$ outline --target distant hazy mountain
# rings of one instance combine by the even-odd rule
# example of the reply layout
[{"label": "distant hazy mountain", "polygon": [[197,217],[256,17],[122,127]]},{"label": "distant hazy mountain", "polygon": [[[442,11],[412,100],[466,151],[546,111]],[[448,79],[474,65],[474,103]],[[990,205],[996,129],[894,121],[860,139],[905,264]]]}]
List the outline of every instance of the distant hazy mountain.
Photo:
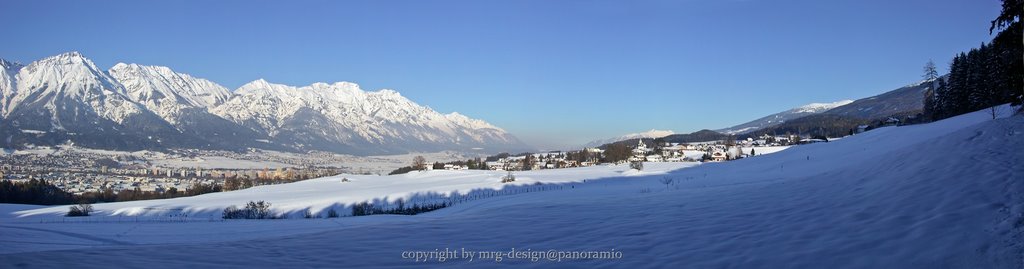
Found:
[{"label": "distant hazy mountain", "polygon": [[727,128],[716,130],[717,132],[727,134],[739,134],[746,133],[772,126],[778,125],[787,121],[807,116],[824,112],[854,102],[850,100],[842,100],[837,102],[827,103],[813,103],[770,115],[745,123]]},{"label": "distant hazy mountain", "polygon": [[353,83],[341,82],[333,84],[319,83],[303,87],[294,87],[258,80],[241,87],[233,93],[213,82],[176,72],[166,67],[119,63],[106,73],[76,51],[39,60],[25,66],[0,59],[0,136],[0,147],[20,147],[31,144],[48,145],[70,142],[89,147],[126,150],[176,148],[208,148],[243,150],[249,147],[302,151],[321,150],[360,155],[452,150],[475,150],[490,152],[525,150],[530,149],[512,135],[491,124],[456,113],[442,114],[408,100],[392,89],[366,93]]},{"label": "distant hazy mountain", "polygon": [[616,137],[592,141],[585,144],[584,147],[597,147],[605,144],[612,143],[620,141],[636,139],[643,138],[659,138],[667,136],[674,134],[674,132],[670,130],[657,130],[653,129],[648,131],[644,132],[628,134]]}]

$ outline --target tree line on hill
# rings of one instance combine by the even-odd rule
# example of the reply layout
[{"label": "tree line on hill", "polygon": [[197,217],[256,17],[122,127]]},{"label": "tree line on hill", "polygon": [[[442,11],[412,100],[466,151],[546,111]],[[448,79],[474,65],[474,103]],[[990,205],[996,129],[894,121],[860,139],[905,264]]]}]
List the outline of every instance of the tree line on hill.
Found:
[{"label": "tree line on hill", "polygon": [[308,179],[304,174],[300,176],[288,177],[281,177],[275,176],[262,178],[258,177],[254,178],[234,176],[227,177],[224,181],[223,190],[226,191],[239,190],[257,186],[268,185],[283,184],[296,182]]},{"label": "tree line on hill", "polygon": [[[1024,10],[1023,0],[1004,0],[1001,14],[991,23],[990,32],[1000,30],[990,43],[982,43],[979,47],[957,55],[952,59],[949,75],[944,79],[938,79],[934,90],[927,91],[924,103],[924,116],[931,120],[939,120],[974,111],[1006,103],[1020,105],[1024,99],[1024,62],[1022,35],[1021,15]],[[933,63],[925,66],[925,78],[936,77]]]},{"label": "tree line on hill", "polygon": [[112,189],[106,188],[99,192],[92,192],[79,195],[67,192],[44,180],[32,179],[24,182],[15,182],[8,180],[0,180],[0,203],[47,205],[55,205],[81,203],[92,203],[115,202],[173,198],[198,195],[207,193],[218,192],[222,190],[220,186],[204,184],[196,184],[186,191],[180,191],[173,187],[164,192],[149,191],[143,191],[138,188],[120,191],[115,193]]},{"label": "tree line on hill", "polygon": [[[464,166],[471,170],[487,170],[487,166],[484,160],[477,158],[465,160],[461,160],[444,163],[439,162],[435,162],[432,164],[428,163],[424,157],[420,156],[414,156],[411,166],[400,167],[388,173],[388,175],[404,174],[414,171],[426,170],[428,166],[434,169],[444,169],[445,164]],[[507,156],[507,153],[501,153]]]},{"label": "tree line on hill", "polygon": [[751,138],[756,138],[763,134],[775,135],[794,134],[805,135],[809,137],[840,137],[853,134],[858,126],[863,125],[875,125],[880,123],[874,123],[870,120],[852,117],[828,114],[815,114],[791,120],[781,124],[765,128],[738,136],[740,139]]}]

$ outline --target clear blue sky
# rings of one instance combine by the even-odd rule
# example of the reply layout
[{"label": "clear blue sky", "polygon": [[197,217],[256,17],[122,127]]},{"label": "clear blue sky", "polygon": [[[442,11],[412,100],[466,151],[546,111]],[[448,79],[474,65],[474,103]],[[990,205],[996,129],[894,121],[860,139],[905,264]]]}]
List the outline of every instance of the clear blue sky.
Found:
[{"label": "clear blue sky", "polygon": [[455,111],[490,122],[539,147],[575,144],[655,128],[685,132],[726,127],[803,104],[869,97],[919,80],[923,63],[933,58],[944,73],[952,56],[991,39],[987,27],[999,11],[999,0],[697,0],[660,1],[481,1],[1,1],[5,27],[0,28],[0,58],[26,62],[76,49],[105,69],[118,62],[168,66],[175,70],[212,80],[232,89],[259,78],[290,85],[343,81],[357,82],[369,90],[393,88],[414,101],[446,113]]}]

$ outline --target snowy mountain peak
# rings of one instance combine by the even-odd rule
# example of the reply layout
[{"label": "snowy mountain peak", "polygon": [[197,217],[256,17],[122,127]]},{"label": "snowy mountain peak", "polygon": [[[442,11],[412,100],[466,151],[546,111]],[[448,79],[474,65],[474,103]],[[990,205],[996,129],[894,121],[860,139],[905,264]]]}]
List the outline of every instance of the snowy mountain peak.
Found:
[{"label": "snowy mountain peak", "polygon": [[375,93],[385,96],[398,97],[402,97],[401,96],[400,92],[390,89],[382,89],[378,91]]},{"label": "snowy mountain peak", "polygon": [[8,144],[48,143],[71,140],[80,144],[127,149],[181,147],[222,147],[232,149],[255,147],[304,151],[318,150],[361,155],[484,149],[482,152],[520,151],[530,149],[511,134],[484,121],[455,113],[443,114],[409,100],[394,90],[365,91],[353,82],[316,83],[299,87],[273,83],[263,79],[257,79],[238,88],[234,93],[213,82],[175,71],[168,67],[117,62],[108,72],[98,69],[93,62],[75,51],[37,60],[24,68],[4,60],[0,75],[1,105],[0,135],[12,135],[2,131],[23,129],[46,130],[56,135],[56,139],[42,140],[16,133],[14,140],[7,138]]},{"label": "snowy mountain peak", "polygon": [[160,66],[150,66],[119,63],[109,70],[110,74],[116,78],[126,87],[133,100],[144,104],[150,102],[158,103],[165,102],[174,102],[189,106],[204,107],[208,108],[224,102],[231,96],[230,91],[222,86],[207,80],[193,77],[187,74],[174,72],[171,68]]},{"label": "snowy mountain peak", "polygon": [[261,79],[244,85],[235,91],[236,96],[224,104],[211,110],[216,115],[258,131],[267,133],[278,140],[294,141],[292,146],[301,148],[307,145],[352,145],[364,150],[371,147],[379,153],[395,153],[386,147],[396,143],[423,150],[446,147],[467,148],[486,148],[491,151],[515,148],[527,149],[520,141],[503,130],[481,120],[469,118],[459,114],[442,114],[402,97],[399,92],[388,89],[369,92],[362,90],[358,84],[349,82],[319,83],[298,87],[271,83]]},{"label": "snowy mountain peak", "polygon": [[336,82],[330,85],[333,86],[331,87],[342,89],[347,89],[352,90],[363,91],[359,85],[355,83],[351,82],[343,81],[339,81],[341,82]]},{"label": "snowy mountain peak", "polygon": [[71,66],[79,66],[90,69],[89,71],[97,71],[99,70],[92,61],[86,58],[77,52],[69,52],[47,57],[29,64],[30,67],[48,67]]},{"label": "snowy mountain peak", "polygon": [[675,134],[674,131],[668,130],[660,130],[652,129],[650,130],[645,132],[633,134],[632,135],[640,137],[640,136],[644,137],[653,138],[658,138]]},{"label": "snowy mountain peak", "polygon": [[11,69],[20,68],[18,67],[23,65],[22,64],[4,59],[0,57],[0,69],[10,70]]},{"label": "snowy mountain peak", "polygon": [[69,67],[76,66],[88,69],[89,73],[93,73],[97,72],[102,73],[95,65],[92,61],[85,57],[77,51],[72,51],[44,58],[29,64],[27,67],[33,68],[43,66],[48,66],[52,67],[63,66]]},{"label": "snowy mountain peak", "polygon": [[852,103],[854,100],[843,100],[830,103],[813,103],[809,104],[790,110],[795,113],[820,113],[831,109],[837,107]]},{"label": "snowy mountain peak", "polygon": [[134,64],[118,63],[108,71],[110,75],[117,79],[125,88],[130,99],[141,104],[158,115],[172,125],[179,125],[182,115],[186,110],[195,109],[205,110],[221,104],[231,97],[230,91],[222,86],[207,80],[193,77],[187,74],[178,73],[167,67],[161,66],[150,66]]},{"label": "snowy mountain peak", "polygon": [[89,60],[83,56],[80,52],[76,51],[70,51],[68,52],[67,52],[52,56],[44,59],[54,58],[63,59],[85,60]]},{"label": "snowy mountain peak", "polygon": [[9,102],[15,93],[15,86],[16,84],[15,77],[18,71],[22,66],[22,65],[2,59],[0,59],[0,118],[4,117],[9,107]]},{"label": "snowy mountain peak", "polygon": [[20,122],[25,125],[29,120],[36,130],[67,130],[90,131],[94,128],[101,128],[96,124],[100,121],[94,117],[109,121],[113,124],[121,124],[136,116],[146,114],[146,110],[136,103],[129,101],[121,84],[104,72],[96,67],[94,63],[77,52],[69,52],[38,60],[18,70],[14,94],[7,99],[7,107],[4,112],[6,117],[18,116],[24,118]]},{"label": "snowy mountain peak", "polygon": [[118,83],[104,72],[97,68],[94,63],[77,52],[68,52],[36,61],[20,69],[17,77],[20,96],[26,98],[36,90],[51,91],[75,96],[104,95],[106,91],[124,94],[124,90]]},{"label": "snowy mountain peak", "polygon": [[273,84],[262,78],[252,81],[241,86],[237,89],[235,91],[236,94],[241,94],[253,92],[264,91],[271,89],[275,89],[284,87],[288,87],[285,85],[277,84]]}]

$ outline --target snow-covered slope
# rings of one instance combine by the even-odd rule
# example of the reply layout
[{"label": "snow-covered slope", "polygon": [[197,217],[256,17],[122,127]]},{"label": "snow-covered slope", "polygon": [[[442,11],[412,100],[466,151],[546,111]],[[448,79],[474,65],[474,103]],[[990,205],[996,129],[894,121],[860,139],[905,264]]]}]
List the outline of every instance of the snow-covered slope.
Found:
[{"label": "snow-covered slope", "polygon": [[313,149],[339,151],[357,154],[382,154],[453,149],[465,150],[479,148],[492,152],[514,149],[527,149],[520,141],[503,130],[483,121],[469,118],[457,113],[442,114],[413,102],[392,90],[365,92],[356,83],[340,82],[332,84],[318,83],[302,87],[297,87],[270,83],[261,79],[242,86],[235,92],[236,96],[211,111],[217,115],[272,137],[273,141],[301,149]]},{"label": "snow-covered slope", "polygon": [[119,63],[109,70],[110,75],[125,87],[128,97],[133,101],[143,105],[148,109],[158,115],[181,132],[193,138],[193,147],[207,147],[239,150],[252,147],[274,148],[275,145],[259,142],[268,140],[269,136],[243,127],[209,112],[212,108],[222,104],[232,97],[231,92],[222,86],[207,80],[193,77],[187,74],[175,72],[169,68],[160,66],[146,66],[135,64]]},{"label": "snow-covered slope", "polygon": [[187,74],[177,73],[166,67],[158,66],[147,66],[132,64],[119,63],[109,70],[110,75],[123,85],[127,91],[127,95],[134,101],[144,105],[149,109],[172,124],[177,124],[183,110],[195,108],[210,108],[225,102],[231,95],[229,90],[217,84],[204,79],[195,78]]},{"label": "snow-covered slope", "polygon": [[10,62],[0,58],[0,119],[2,119],[7,113],[9,102],[15,93],[15,87],[16,83],[15,78],[19,70],[23,66],[19,64]]},{"label": "snow-covered slope", "polygon": [[[515,267],[764,268],[1018,268],[1024,265],[1024,184],[1018,177],[1024,166],[1023,115],[992,120],[985,110],[928,124],[880,128],[834,142],[797,146],[773,154],[688,168],[676,164],[648,163],[644,172],[629,171],[624,165],[524,172],[517,174],[518,189],[496,182],[501,174],[487,171],[436,171],[384,177],[343,175],[295,183],[186,198],[96,205],[99,217],[59,218],[67,207],[30,207],[0,204],[0,232],[18,238],[0,245],[0,263],[48,267],[88,264],[128,266],[204,266],[229,264],[238,266],[381,267]],[[485,197],[501,188],[513,189],[495,197],[462,202],[441,210],[414,216],[382,216],[250,221],[208,221],[224,207],[252,200],[268,200],[279,213],[308,209],[321,215],[327,207],[341,208],[355,202],[394,198],[443,199],[442,194],[468,190]],[[432,251],[445,248],[474,251],[540,251],[525,258],[465,258],[461,256],[440,260],[436,255],[424,262],[405,257],[406,251]],[[612,259],[547,259],[547,251],[618,251],[622,256]],[[103,217],[110,214],[143,215],[140,219]],[[661,184],[664,178],[672,178],[675,183]],[[1011,109],[1001,106],[1004,117]]]},{"label": "snow-covered slope", "polygon": [[657,130],[653,129],[645,132],[633,133],[624,135],[617,137],[597,140],[586,143],[583,147],[595,147],[610,143],[626,140],[642,138],[659,138],[664,137],[675,134],[674,131],[668,130]]},{"label": "snow-covered slope", "polygon": [[716,130],[718,132],[728,134],[741,134],[780,124],[786,121],[802,117],[809,115],[821,113],[837,107],[852,103],[852,100],[842,100],[837,102],[827,103],[813,103],[770,115],[745,123],[727,128]]}]

